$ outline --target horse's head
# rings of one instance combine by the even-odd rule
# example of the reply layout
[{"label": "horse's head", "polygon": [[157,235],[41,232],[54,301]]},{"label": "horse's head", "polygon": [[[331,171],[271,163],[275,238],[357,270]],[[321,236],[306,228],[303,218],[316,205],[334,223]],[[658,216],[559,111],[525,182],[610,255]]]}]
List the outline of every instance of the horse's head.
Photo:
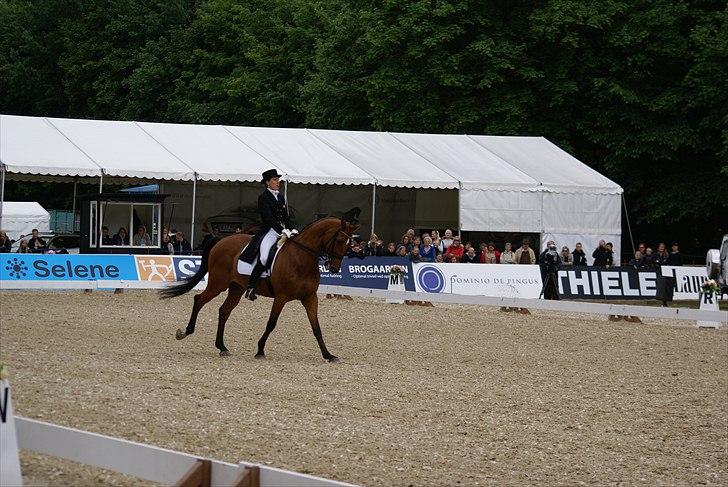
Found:
[{"label": "horse's head", "polygon": [[340,222],[335,231],[336,232],[331,238],[331,243],[327,252],[329,257],[328,266],[330,272],[339,272],[342,260],[347,251],[350,242],[354,233],[360,226],[358,223],[358,217],[361,211],[359,208],[352,208],[341,217]]}]

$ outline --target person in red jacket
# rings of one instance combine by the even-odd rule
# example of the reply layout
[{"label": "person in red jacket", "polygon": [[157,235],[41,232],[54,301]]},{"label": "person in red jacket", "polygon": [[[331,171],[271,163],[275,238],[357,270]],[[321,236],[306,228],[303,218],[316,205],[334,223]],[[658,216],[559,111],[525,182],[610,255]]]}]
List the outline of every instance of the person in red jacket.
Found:
[{"label": "person in red jacket", "polygon": [[461,237],[457,236],[453,238],[453,242],[447,249],[445,253],[446,259],[444,259],[449,261],[452,256],[456,257],[459,263],[464,253],[464,248],[461,244],[460,238]]}]

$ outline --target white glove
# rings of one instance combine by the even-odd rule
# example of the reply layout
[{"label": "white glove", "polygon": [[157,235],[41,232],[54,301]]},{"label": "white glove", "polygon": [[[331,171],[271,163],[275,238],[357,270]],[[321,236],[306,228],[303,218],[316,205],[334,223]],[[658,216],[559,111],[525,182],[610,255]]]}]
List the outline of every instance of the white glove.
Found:
[{"label": "white glove", "polygon": [[295,229],[292,229],[291,232],[291,236],[294,236],[299,234],[299,231]]},{"label": "white glove", "polygon": [[285,238],[290,238],[292,234],[293,234],[291,230],[287,229],[284,228],[281,233],[287,237]]}]

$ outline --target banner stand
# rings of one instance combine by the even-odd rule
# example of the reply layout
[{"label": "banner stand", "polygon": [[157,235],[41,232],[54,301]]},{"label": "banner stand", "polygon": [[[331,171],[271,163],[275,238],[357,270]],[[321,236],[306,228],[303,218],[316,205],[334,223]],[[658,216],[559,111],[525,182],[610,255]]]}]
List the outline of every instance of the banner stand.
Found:
[{"label": "banner stand", "polygon": [[[719,309],[718,300],[719,302],[718,293],[701,291],[699,294],[700,310],[705,310],[718,311]],[[710,328],[717,329],[721,327],[721,323],[712,321],[696,321],[696,326],[699,328]]]},{"label": "banner stand", "polygon": [[[387,291],[405,291],[404,278],[404,272],[395,272],[396,267],[394,266],[390,271],[388,284]],[[394,299],[386,299],[386,303],[391,304],[404,304],[406,300]],[[407,304],[412,304],[412,302],[408,300]]]}]

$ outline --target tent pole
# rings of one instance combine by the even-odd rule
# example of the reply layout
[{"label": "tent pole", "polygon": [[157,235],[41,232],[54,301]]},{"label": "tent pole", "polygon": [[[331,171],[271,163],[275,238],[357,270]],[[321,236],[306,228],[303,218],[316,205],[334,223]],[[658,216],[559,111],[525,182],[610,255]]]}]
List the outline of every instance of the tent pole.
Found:
[{"label": "tent pole", "polygon": [[627,209],[626,205],[626,201],[624,195],[624,193],[622,193],[622,200],[628,227],[628,229],[630,237],[630,241],[632,249],[633,254],[634,253],[636,249],[635,249],[633,237],[630,223]]},{"label": "tent pole", "polygon": [[5,166],[0,164],[0,230],[2,230],[2,221],[3,209],[4,197],[5,175]]},{"label": "tent pole", "polygon": [[99,189],[99,193],[102,193],[103,187],[103,171],[102,171],[100,176]]},{"label": "tent pole", "polygon": [[197,174],[195,172],[193,182],[192,205],[191,229],[190,236],[190,245],[192,249],[194,249],[195,227],[196,198],[196,192]]},{"label": "tent pole", "polygon": [[457,195],[458,216],[457,225],[458,232],[458,236],[462,239],[462,233],[461,206],[461,194],[462,186],[463,185],[459,184]]},{"label": "tent pole", "polygon": [[77,178],[74,178],[73,194],[72,209],[73,214],[75,215],[76,206],[77,186]]},{"label": "tent pole", "polygon": [[376,205],[376,181],[373,186],[372,207],[371,234],[375,234],[375,227]]}]

